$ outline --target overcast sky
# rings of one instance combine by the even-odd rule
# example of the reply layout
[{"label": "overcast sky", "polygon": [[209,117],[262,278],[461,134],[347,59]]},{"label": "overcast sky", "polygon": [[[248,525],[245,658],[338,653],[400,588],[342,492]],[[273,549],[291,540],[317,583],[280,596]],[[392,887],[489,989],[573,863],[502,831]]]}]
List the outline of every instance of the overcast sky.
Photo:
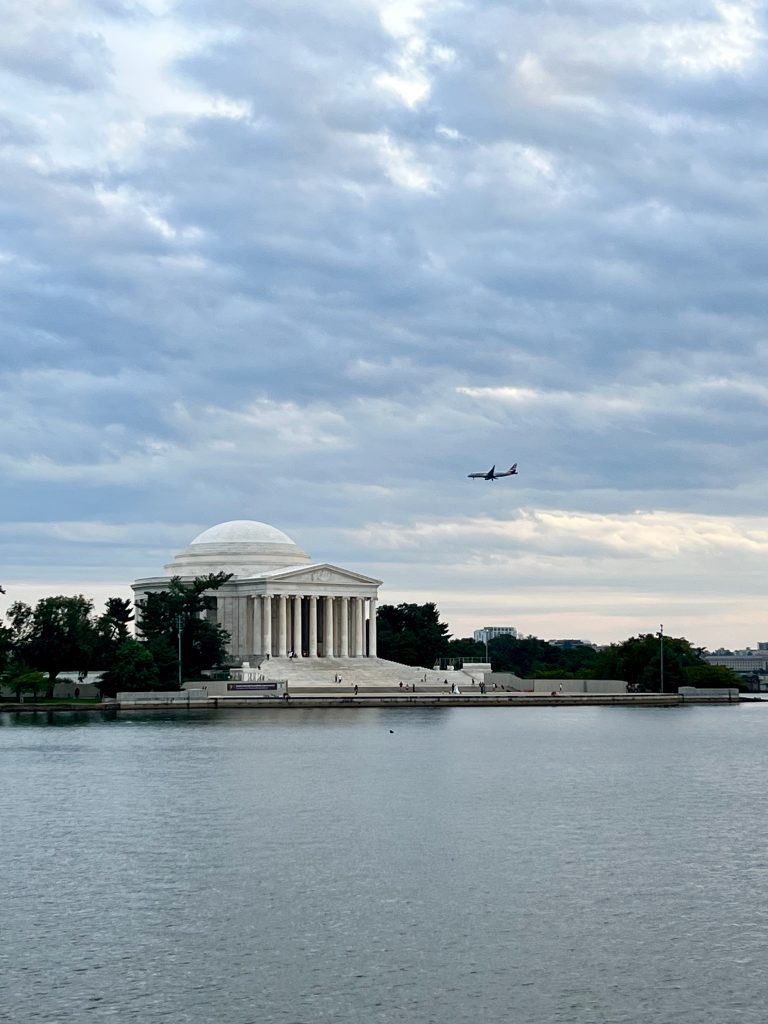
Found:
[{"label": "overcast sky", "polygon": [[[315,558],[383,578],[382,601],[434,600],[456,636],[487,624],[513,624],[526,633],[606,642],[659,628],[707,647],[752,645],[768,637],[765,596],[768,559],[767,408],[768,133],[765,5],[749,0],[97,0],[0,0],[0,182],[1,482],[0,579],[10,600],[81,591],[101,602],[139,576],[155,574],[202,529],[230,519],[257,519],[284,530]],[[519,463],[519,476],[491,484],[467,479],[467,472]]]}]

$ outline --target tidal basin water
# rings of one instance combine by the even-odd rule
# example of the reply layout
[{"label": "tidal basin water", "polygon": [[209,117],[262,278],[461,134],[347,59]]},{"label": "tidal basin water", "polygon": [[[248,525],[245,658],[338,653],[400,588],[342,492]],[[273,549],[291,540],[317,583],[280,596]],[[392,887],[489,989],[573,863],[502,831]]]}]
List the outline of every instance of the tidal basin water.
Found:
[{"label": "tidal basin water", "polygon": [[637,1024],[763,1024],[768,1013],[768,784],[768,704],[737,707],[660,709],[564,708],[151,713],[107,719],[93,714],[20,715],[0,717],[0,880],[0,1020],[18,1022],[192,1022],[196,1024],[357,1024],[361,1022]]}]

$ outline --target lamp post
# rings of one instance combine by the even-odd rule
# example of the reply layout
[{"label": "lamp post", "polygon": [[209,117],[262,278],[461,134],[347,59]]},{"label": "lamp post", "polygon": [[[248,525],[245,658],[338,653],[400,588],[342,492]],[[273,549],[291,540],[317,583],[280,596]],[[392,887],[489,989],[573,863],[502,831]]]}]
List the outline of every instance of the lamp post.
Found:
[{"label": "lamp post", "polygon": [[663,629],[663,624],[661,624],[659,629],[660,649],[660,693],[664,694],[664,668]]}]

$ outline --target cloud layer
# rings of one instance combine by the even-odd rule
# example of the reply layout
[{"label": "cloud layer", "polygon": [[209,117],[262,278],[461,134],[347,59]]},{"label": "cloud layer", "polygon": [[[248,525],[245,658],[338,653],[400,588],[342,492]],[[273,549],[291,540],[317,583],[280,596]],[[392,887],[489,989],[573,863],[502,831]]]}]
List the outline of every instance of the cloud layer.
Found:
[{"label": "cloud layer", "polygon": [[[4,6],[9,29],[0,45],[0,199],[5,229],[0,249],[2,578],[28,583],[115,582],[155,570],[201,528],[231,518],[259,518],[286,530],[315,556],[380,573],[393,601],[408,593],[441,600],[457,633],[509,615],[525,631],[613,639],[651,627],[670,613],[696,642],[742,644],[759,640],[758,581],[766,565],[763,479],[767,429],[765,305],[765,20],[762,4],[673,1],[644,3],[337,0],[333,3],[223,0],[50,0]],[[466,472],[519,461],[520,477],[494,485],[466,480]]]}]

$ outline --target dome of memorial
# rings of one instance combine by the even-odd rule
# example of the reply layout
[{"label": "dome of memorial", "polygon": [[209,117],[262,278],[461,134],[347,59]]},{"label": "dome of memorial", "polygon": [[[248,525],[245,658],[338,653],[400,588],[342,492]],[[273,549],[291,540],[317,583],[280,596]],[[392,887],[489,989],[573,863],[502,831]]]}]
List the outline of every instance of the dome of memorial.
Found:
[{"label": "dome of memorial", "polygon": [[293,541],[283,532],[272,526],[258,521],[248,520],[236,520],[219,524],[204,531],[191,541],[191,544],[236,543],[250,543],[286,544],[293,545]]},{"label": "dome of memorial", "polygon": [[219,524],[200,533],[165,569],[167,574],[189,577],[221,572],[231,573],[237,578],[247,578],[275,570],[310,563],[311,559],[291,538],[275,527],[258,521],[246,520],[237,520]]}]

